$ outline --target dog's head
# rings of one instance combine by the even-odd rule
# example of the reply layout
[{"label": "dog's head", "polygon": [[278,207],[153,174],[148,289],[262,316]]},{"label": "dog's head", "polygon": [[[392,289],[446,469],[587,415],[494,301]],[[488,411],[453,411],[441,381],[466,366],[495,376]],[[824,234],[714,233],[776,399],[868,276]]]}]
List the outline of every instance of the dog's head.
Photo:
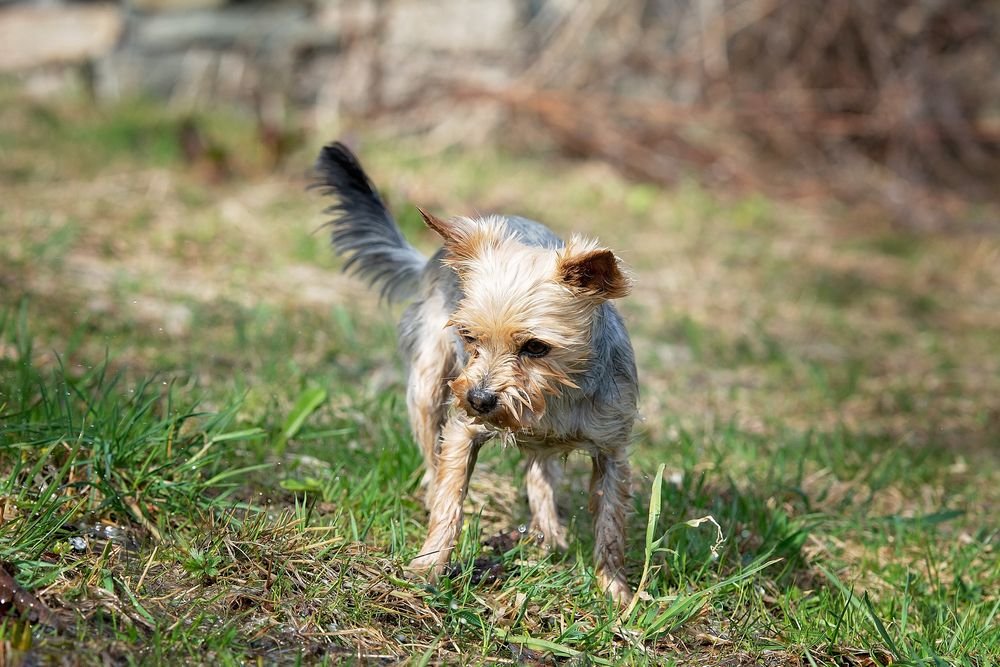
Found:
[{"label": "dog's head", "polygon": [[458,274],[464,296],[449,321],[466,345],[469,363],[450,384],[455,401],[475,422],[499,429],[518,431],[535,427],[545,412],[547,399],[569,387],[577,387],[575,380],[587,367],[592,354],[591,335],[595,310],[607,300],[627,295],[631,282],[619,259],[609,250],[575,237],[561,249],[547,249],[522,243],[503,218],[452,218],[446,221],[422,212],[428,225],[444,239],[449,264]]}]

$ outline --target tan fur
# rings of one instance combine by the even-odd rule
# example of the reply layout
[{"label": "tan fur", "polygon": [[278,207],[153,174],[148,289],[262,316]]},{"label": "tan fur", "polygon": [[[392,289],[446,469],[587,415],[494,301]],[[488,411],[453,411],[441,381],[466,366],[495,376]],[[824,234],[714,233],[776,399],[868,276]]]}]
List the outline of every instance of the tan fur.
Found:
[{"label": "tan fur", "polygon": [[[502,412],[491,419],[495,426],[515,430],[533,425],[545,414],[546,397],[557,393],[562,386],[575,387],[573,376],[585,368],[590,354],[589,330],[594,308],[604,299],[580,298],[577,286],[563,280],[562,267],[572,260],[573,245],[559,253],[526,246],[510,235],[501,221],[454,219],[447,230],[456,236],[445,239],[445,247],[453,254],[447,263],[456,270],[466,294],[450,321],[462,335],[476,339],[476,344],[469,347],[470,362],[459,377],[450,386],[460,408],[472,412],[464,399],[469,387],[487,380],[500,395]],[[517,359],[517,351],[523,343],[534,337],[552,346],[552,351],[546,358],[526,361]],[[497,275],[514,275],[516,281],[497,280]],[[580,248],[580,254],[591,254],[592,247]]]},{"label": "tan fur", "polygon": [[447,415],[448,405],[448,378],[453,376],[459,371],[455,367],[455,360],[450,351],[452,343],[451,336],[446,329],[447,320],[443,313],[443,304],[438,304],[437,309],[440,314],[425,321],[421,333],[420,341],[414,352],[407,389],[407,405],[414,436],[420,446],[427,468],[423,483],[426,488],[425,501],[428,506],[434,494],[433,487],[438,439]]},{"label": "tan fur", "polygon": [[555,489],[561,476],[561,465],[558,457],[540,455],[529,458],[526,473],[526,487],[529,504],[532,515],[531,534],[537,538],[540,538],[548,548],[568,549],[563,528],[559,519],[555,499]]},{"label": "tan fur", "polygon": [[329,209],[332,247],[347,260],[344,268],[364,278],[390,301],[410,300],[399,325],[400,348],[408,364],[407,404],[415,437],[425,458],[429,525],[425,542],[411,569],[439,574],[453,551],[462,525],[462,506],[480,447],[491,438],[519,446],[527,461],[526,483],[533,530],[550,547],[564,548],[567,543],[554,498],[564,456],[580,451],[593,459],[590,502],[594,523],[596,577],[602,588],[621,603],[631,596],[624,571],[626,522],[630,503],[630,473],[626,455],[639,392],[634,354],[623,319],[609,300],[627,295],[632,281],[615,253],[579,236],[566,243],[541,223],[517,216],[442,219],[421,210],[427,225],[441,236],[445,245],[429,259],[408,243],[355,155],[341,142],[332,142],[319,151],[316,184],[338,200]]},{"label": "tan fur", "polygon": [[[446,564],[461,528],[462,504],[481,443],[497,434],[515,442],[528,452],[527,487],[533,530],[550,547],[566,548],[565,532],[558,518],[554,492],[560,471],[559,456],[578,448],[589,452],[594,459],[590,506],[594,521],[596,571],[602,588],[620,602],[632,595],[624,576],[625,525],[630,495],[630,472],[625,454],[634,410],[634,387],[623,398],[621,411],[610,410],[593,425],[567,408],[565,414],[548,415],[554,403],[560,409],[591,360],[593,320],[600,304],[627,293],[631,282],[612,252],[576,237],[560,251],[525,245],[498,219],[453,218],[446,221],[422,212],[429,226],[443,236],[448,254],[445,263],[456,271],[464,296],[453,313],[439,313],[446,325],[463,339],[468,362],[447,384],[456,408],[441,428],[440,440],[431,436],[444,415],[436,411],[448,363],[430,359],[441,348],[438,334],[426,330],[411,372],[409,403],[415,431],[433,480],[427,494],[430,513],[428,535],[411,568],[436,573]],[[469,403],[470,390],[478,387],[496,394],[499,406],[490,414],[482,415]],[[528,341],[540,341],[551,349],[541,358],[530,357],[521,350]]]},{"label": "tan fur", "polygon": [[596,247],[594,243],[585,241],[579,237],[574,237],[560,256],[558,262],[558,270],[562,280],[581,295],[594,296],[604,299],[613,299],[627,296],[631,288],[631,280],[622,269],[620,261],[610,250]]},{"label": "tan fur", "polygon": [[418,556],[410,564],[410,568],[416,570],[429,569],[436,574],[448,560],[457,540],[462,523],[462,504],[468,492],[468,484],[483,440],[483,429],[460,417],[449,420],[442,432],[440,446],[435,457],[433,490],[428,503],[430,517],[427,536]]}]

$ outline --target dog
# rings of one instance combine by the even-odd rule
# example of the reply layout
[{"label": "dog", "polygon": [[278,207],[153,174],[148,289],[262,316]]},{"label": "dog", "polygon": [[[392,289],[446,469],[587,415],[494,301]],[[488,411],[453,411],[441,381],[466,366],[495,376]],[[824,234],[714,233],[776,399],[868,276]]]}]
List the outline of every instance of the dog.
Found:
[{"label": "dog", "polygon": [[543,224],[517,216],[453,217],[444,220],[418,208],[427,226],[441,237],[444,246],[428,260],[407,241],[354,153],[337,141],[322,148],[317,162],[315,187],[337,201],[327,209],[334,251],[347,259],[343,270],[361,276],[388,301],[410,301],[399,324],[399,345],[408,365],[407,404],[412,430],[425,460],[426,503],[429,514],[427,537],[409,570],[436,576],[445,568],[462,528],[462,507],[480,447],[493,438],[518,447],[527,461],[527,495],[532,516],[531,531],[549,547],[567,548],[565,532],[557,513],[555,491],[567,453],[579,450],[593,458],[589,508],[593,516],[595,570],[600,587],[619,603],[629,602],[632,594],[625,576],[625,536],[631,499],[628,449],[637,406],[638,380],[632,345],[622,318],[610,301],[628,295],[633,281],[620,259],[610,250],[575,235],[566,243]]}]

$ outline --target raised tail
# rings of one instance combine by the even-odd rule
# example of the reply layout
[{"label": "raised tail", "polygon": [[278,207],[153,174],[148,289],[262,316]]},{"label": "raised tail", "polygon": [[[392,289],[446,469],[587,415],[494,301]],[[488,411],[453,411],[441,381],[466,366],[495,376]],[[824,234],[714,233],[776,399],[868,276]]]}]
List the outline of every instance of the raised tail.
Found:
[{"label": "raised tail", "polygon": [[408,243],[355,155],[341,142],[333,142],[322,149],[315,166],[316,180],[312,187],[320,188],[323,194],[336,197],[337,202],[323,211],[333,216],[328,225],[332,228],[331,241],[336,253],[347,258],[343,271],[358,275],[379,291],[382,298],[392,301],[401,301],[413,295],[418,285],[420,273],[427,261],[423,255]]}]

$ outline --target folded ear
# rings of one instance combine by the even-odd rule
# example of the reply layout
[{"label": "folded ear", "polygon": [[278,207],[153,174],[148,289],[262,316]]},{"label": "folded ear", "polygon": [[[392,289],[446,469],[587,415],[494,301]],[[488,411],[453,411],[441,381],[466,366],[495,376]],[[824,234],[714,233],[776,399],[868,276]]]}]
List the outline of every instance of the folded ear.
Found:
[{"label": "folded ear", "polygon": [[559,278],[573,290],[604,299],[612,299],[627,296],[631,287],[631,281],[623,269],[621,262],[611,250],[598,248],[583,251],[563,258],[558,265]]}]

